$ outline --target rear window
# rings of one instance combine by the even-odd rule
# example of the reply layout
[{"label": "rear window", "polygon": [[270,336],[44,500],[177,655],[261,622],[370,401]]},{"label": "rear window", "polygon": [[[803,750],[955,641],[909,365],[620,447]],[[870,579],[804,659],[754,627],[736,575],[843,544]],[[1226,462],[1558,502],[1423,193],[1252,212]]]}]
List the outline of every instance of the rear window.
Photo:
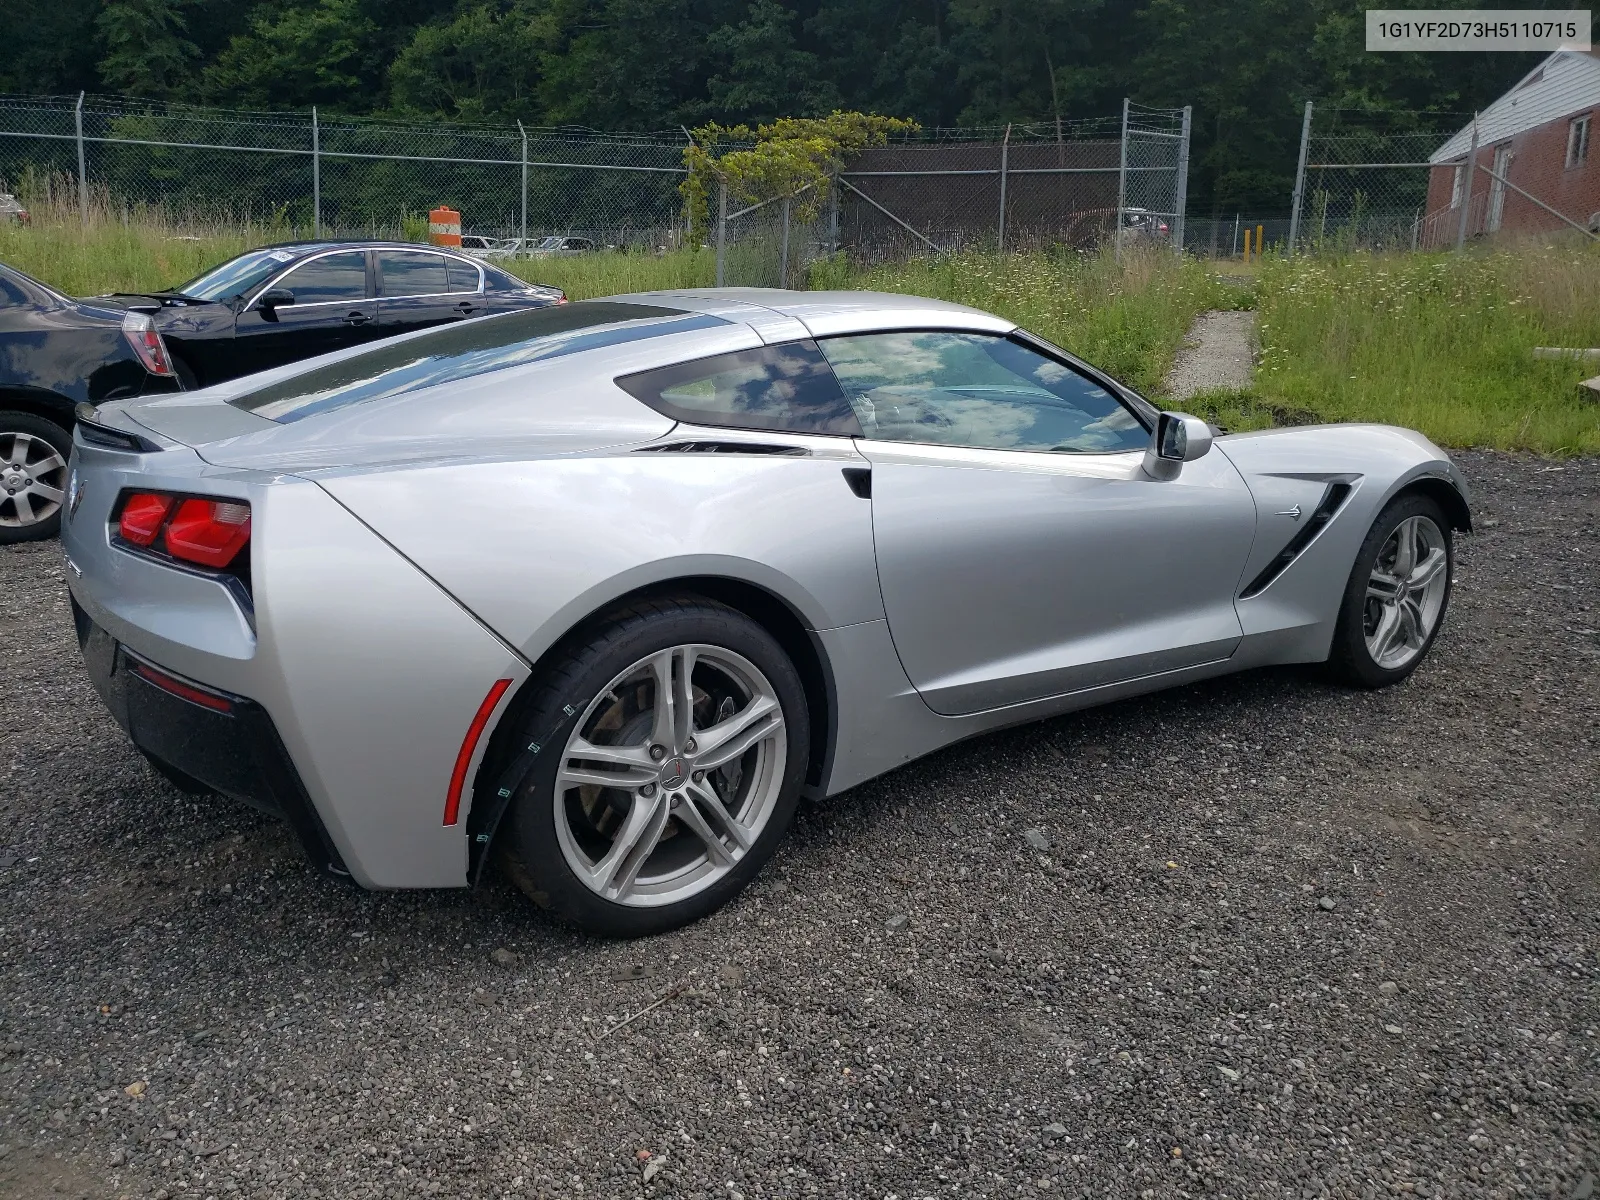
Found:
[{"label": "rear window", "polygon": [[229,400],[230,404],[278,422],[291,422],[368,401],[393,397],[545,359],[628,342],[728,324],[721,318],[664,307],[620,302],[588,301],[451,324],[415,339],[378,346],[370,352],[306,372]]},{"label": "rear window", "polygon": [[862,436],[861,426],[832,369],[814,342],[806,340],[723,354],[618,378],[616,384],[644,403],[674,420],[705,425],[804,433]]}]

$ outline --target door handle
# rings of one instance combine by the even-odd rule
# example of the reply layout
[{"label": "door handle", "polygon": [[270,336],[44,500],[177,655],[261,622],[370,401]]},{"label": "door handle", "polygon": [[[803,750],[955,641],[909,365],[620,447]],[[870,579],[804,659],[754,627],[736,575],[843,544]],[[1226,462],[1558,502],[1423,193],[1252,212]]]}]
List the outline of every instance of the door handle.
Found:
[{"label": "door handle", "polygon": [[361,326],[368,322],[371,318],[365,313],[358,310],[348,314],[346,318],[347,324],[354,326]]},{"label": "door handle", "polygon": [[848,487],[858,498],[871,499],[872,495],[872,474],[870,468],[856,467],[847,467],[842,469],[843,476]]},{"label": "door handle", "polygon": [[468,301],[457,302],[455,306],[457,312],[464,316],[470,316],[477,310],[477,306]]}]

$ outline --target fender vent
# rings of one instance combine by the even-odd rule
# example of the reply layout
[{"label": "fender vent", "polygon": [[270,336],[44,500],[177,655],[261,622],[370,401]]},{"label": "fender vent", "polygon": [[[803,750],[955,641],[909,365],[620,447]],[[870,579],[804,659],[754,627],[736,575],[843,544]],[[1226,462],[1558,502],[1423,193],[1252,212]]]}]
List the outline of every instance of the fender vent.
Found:
[{"label": "fender vent", "polygon": [[1301,529],[1240,594],[1240,599],[1249,599],[1261,593],[1303,552],[1332,518],[1352,491],[1350,483],[1334,483],[1328,485],[1319,504]]},{"label": "fender vent", "polygon": [[162,449],[153,442],[134,433],[119,430],[80,418],[75,425],[84,443],[101,448],[136,453],[157,453]]},{"label": "fender vent", "polygon": [[736,441],[716,441],[698,440],[640,447],[634,452],[643,453],[723,453],[807,456],[811,453],[804,447]]}]

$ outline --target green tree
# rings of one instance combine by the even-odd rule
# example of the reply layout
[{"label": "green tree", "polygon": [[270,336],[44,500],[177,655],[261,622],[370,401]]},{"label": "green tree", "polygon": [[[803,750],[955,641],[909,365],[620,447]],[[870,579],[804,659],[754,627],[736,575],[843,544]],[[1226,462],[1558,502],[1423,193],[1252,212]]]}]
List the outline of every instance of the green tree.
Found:
[{"label": "green tree", "polygon": [[235,37],[205,74],[201,86],[210,99],[262,107],[303,107],[315,104],[355,112],[370,111],[385,92],[382,86],[388,54],[378,25],[357,0],[317,0],[313,4],[280,10],[264,5],[248,33]]},{"label": "green tree", "polygon": [[739,122],[771,121],[783,116],[812,116],[826,113],[838,105],[838,92],[831,82],[821,77],[818,55],[796,46],[793,28],[797,15],[773,0],[753,0],[743,21],[717,30],[710,39],[710,48],[725,61],[721,69],[708,80],[708,108],[719,120]]},{"label": "green tree", "polygon": [[163,97],[171,95],[187,82],[200,52],[187,35],[188,21],[184,11],[191,0],[117,0],[106,5],[95,22],[106,53],[97,66],[102,80],[114,90],[138,96]]},{"label": "green tree", "polygon": [[396,57],[388,73],[392,105],[399,112],[433,114],[468,121],[533,117],[539,73],[539,40],[528,18],[517,11],[502,15],[484,4],[459,11],[450,22],[423,25]]}]

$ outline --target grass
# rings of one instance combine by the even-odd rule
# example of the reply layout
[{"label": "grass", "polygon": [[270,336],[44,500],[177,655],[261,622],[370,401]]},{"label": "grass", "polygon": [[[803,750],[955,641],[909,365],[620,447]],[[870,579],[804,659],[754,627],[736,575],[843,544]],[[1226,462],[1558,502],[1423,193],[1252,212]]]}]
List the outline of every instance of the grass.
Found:
[{"label": "grass", "polygon": [[[1468,254],[1357,254],[1261,260],[1246,277],[1220,279],[1210,266],[1150,250],[1115,259],[1066,253],[965,254],[864,267],[834,257],[811,264],[810,287],[882,290],[957,301],[1010,317],[1154,397],[1192,318],[1208,308],[1256,307],[1260,313],[1261,361],[1253,388],[1196,396],[1186,407],[1234,430],[1324,420],[1378,421],[1417,428],[1441,444],[1565,454],[1600,454],[1600,405],[1578,399],[1576,383],[1597,371],[1593,363],[1533,360],[1534,346],[1600,346],[1600,247],[1570,244],[1516,246]],[[253,245],[293,238],[292,228],[226,222],[175,225],[156,212],[123,213],[96,203],[86,230],[76,210],[36,206],[33,226],[0,225],[0,259],[74,296],[172,286]],[[713,284],[715,256],[705,249],[658,254],[621,252],[506,263],[516,275],[561,287],[572,298]],[[740,261],[730,258],[730,279],[741,277]]]},{"label": "grass", "polygon": [[1264,260],[1256,284],[1262,357],[1252,392],[1205,399],[1230,405],[1247,421],[1300,419],[1377,421],[1416,428],[1443,445],[1488,447],[1563,455],[1600,453],[1600,405],[1578,399],[1577,383],[1598,372],[1594,363],[1533,360],[1534,346],[1600,347],[1600,246],[1561,243],[1520,245],[1470,254],[1397,254]]}]

